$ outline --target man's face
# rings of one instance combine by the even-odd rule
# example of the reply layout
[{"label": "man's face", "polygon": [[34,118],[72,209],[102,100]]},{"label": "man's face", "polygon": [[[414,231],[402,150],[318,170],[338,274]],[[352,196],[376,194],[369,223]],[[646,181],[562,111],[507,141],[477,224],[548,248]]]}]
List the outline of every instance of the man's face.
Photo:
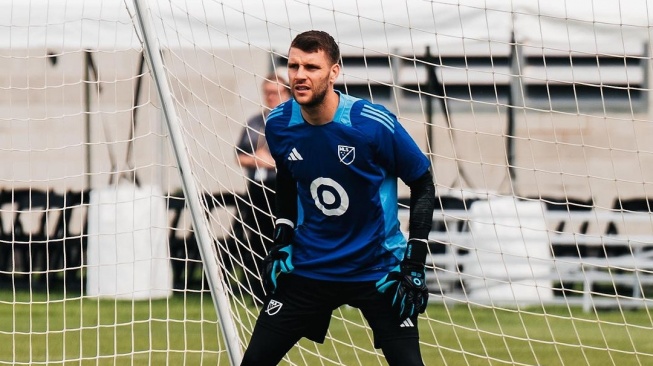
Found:
[{"label": "man's face", "polygon": [[281,84],[276,82],[264,82],[262,87],[262,91],[265,99],[265,103],[268,108],[273,108],[285,101],[289,99],[289,94],[288,89]]},{"label": "man's face", "polygon": [[321,104],[333,84],[338,76],[339,68],[338,64],[332,65],[325,53],[321,50],[317,52],[308,53],[296,48],[290,48],[288,59],[288,75],[292,95],[298,104],[307,107],[312,107]]}]

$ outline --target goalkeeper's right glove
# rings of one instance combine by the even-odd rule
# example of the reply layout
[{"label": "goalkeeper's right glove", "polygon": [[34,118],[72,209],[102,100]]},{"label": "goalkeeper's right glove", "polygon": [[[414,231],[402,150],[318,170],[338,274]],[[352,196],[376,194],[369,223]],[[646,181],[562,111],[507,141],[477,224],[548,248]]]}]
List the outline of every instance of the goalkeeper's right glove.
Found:
[{"label": "goalkeeper's right glove", "polygon": [[292,261],[292,247],[291,242],[294,234],[294,230],[291,222],[287,220],[279,219],[275,228],[273,239],[273,246],[263,261],[263,284],[268,296],[274,293],[277,288],[277,279],[281,273],[290,273],[294,268]]}]

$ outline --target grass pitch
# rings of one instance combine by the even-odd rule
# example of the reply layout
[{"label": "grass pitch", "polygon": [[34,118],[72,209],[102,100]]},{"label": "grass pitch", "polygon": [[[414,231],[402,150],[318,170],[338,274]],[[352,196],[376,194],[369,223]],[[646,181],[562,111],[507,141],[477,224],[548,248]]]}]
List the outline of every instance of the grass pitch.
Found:
[{"label": "grass pitch", "polygon": [[[0,296],[0,365],[229,365],[211,297],[208,293],[177,293],[167,300],[137,301],[95,300],[64,293],[1,291]],[[584,314],[579,308],[557,307],[514,309],[483,308],[461,304],[454,307],[439,304],[430,306],[420,322],[423,357],[427,365],[486,365],[490,364],[601,365],[653,364],[652,319],[647,309],[620,311],[616,310]],[[371,334],[357,310],[344,307],[334,313],[327,341],[321,346],[305,340],[292,350],[284,364],[305,365],[380,365],[385,364],[373,349]],[[239,310],[237,323],[243,342],[247,342],[257,311],[253,306],[241,306],[244,302],[233,307]]]}]

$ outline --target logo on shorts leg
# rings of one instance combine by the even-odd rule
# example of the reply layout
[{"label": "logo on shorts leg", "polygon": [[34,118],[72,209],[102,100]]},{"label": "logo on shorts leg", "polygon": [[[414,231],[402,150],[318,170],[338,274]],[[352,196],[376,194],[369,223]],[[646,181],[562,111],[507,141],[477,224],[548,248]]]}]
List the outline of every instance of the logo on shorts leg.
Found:
[{"label": "logo on shorts leg", "polygon": [[268,315],[272,316],[277,314],[280,310],[283,305],[282,303],[272,299],[268,304],[266,309],[265,311]]},{"label": "logo on shorts leg", "polygon": [[402,323],[400,326],[401,327],[414,327],[414,325],[410,318],[406,318]]}]

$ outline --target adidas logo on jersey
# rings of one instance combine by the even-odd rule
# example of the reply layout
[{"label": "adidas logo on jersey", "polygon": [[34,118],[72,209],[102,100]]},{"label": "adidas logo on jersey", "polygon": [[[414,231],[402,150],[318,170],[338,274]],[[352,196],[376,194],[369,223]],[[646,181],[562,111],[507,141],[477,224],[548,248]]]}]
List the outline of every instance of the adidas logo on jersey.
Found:
[{"label": "adidas logo on jersey", "polygon": [[410,318],[408,318],[404,320],[400,326],[401,327],[414,327],[414,325]]},{"label": "adidas logo on jersey", "polygon": [[300,153],[295,149],[297,148],[292,148],[292,149],[288,157],[288,160],[293,161],[298,161],[303,160],[303,158]]}]

